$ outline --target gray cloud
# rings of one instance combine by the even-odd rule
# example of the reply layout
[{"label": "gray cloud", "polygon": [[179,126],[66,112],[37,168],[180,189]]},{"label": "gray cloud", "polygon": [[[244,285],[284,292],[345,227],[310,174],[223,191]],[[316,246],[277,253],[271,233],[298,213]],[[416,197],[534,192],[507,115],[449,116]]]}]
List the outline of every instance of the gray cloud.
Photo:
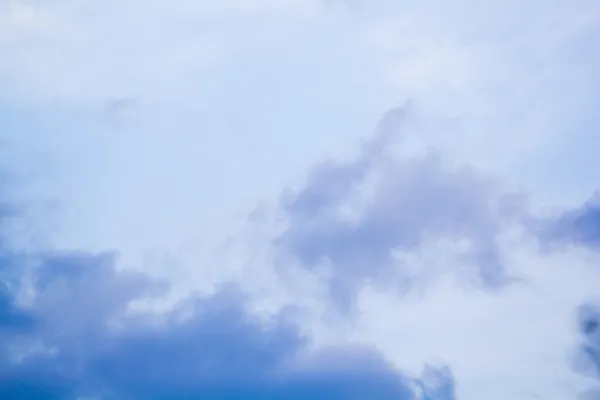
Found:
[{"label": "gray cloud", "polygon": [[[347,303],[360,284],[369,279],[374,280],[383,273],[389,279],[389,272],[394,270],[397,277],[402,278],[402,266],[392,261],[392,250],[415,250],[427,239],[468,239],[473,247],[465,256],[465,262],[476,263],[480,282],[489,289],[498,289],[511,281],[505,270],[496,239],[502,224],[517,217],[521,211],[515,195],[499,195],[491,178],[466,166],[453,168],[445,165],[433,149],[426,154],[403,160],[394,160],[391,155],[394,145],[404,146],[405,124],[412,111],[407,106],[391,110],[385,115],[372,138],[364,144],[355,160],[340,162],[328,160],[315,167],[302,188],[282,194],[281,204],[288,221],[287,228],[277,240],[276,245],[281,253],[299,261],[304,268],[313,269],[323,262],[330,263],[334,271],[331,283],[332,293],[342,304]],[[365,187],[374,175],[376,180],[374,191],[356,217],[350,220],[342,218],[339,212],[341,208],[364,195]]]},{"label": "gray cloud", "polygon": [[[226,288],[210,298],[190,297],[166,314],[127,313],[127,307],[134,300],[161,297],[168,289],[168,285],[131,270],[117,271],[114,266],[114,253],[90,254],[83,252],[16,254],[4,247],[2,253],[4,262],[0,266],[0,281],[6,289],[0,295],[0,399],[75,399],[81,396],[98,396],[108,400],[163,399],[333,399],[348,400],[370,398],[380,400],[412,400],[419,387],[423,385],[435,394],[427,399],[451,400],[455,398],[453,392],[437,392],[438,382],[409,378],[396,371],[375,350],[366,348],[342,348],[323,353],[316,360],[309,356],[308,363],[295,364],[294,359],[305,352],[308,342],[284,311],[270,325],[260,321],[245,311],[246,296],[236,287]],[[20,300],[20,293],[29,288],[32,293],[26,302]],[[450,375],[442,384],[455,387]],[[324,369],[326,362],[333,367]]]},{"label": "gray cloud", "polygon": [[[595,379],[600,383],[600,308],[597,302],[590,301],[581,305],[577,310],[576,314],[578,330],[580,341],[575,357],[574,367],[577,372]],[[581,393],[580,398],[588,400],[600,399],[600,385]]]},{"label": "gray cloud", "polygon": [[600,249],[600,192],[598,192],[587,201],[579,207],[566,210],[556,219],[546,222],[542,231],[542,237],[549,243],[558,244],[563,243],[572,243],[594,249]]}]

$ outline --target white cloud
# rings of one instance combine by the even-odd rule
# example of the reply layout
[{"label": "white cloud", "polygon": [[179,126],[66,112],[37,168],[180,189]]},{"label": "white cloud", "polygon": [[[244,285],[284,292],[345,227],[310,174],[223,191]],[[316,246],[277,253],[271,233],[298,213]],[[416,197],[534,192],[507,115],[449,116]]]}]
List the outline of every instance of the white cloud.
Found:
[{"label": "white cloud", "polygon": [[418,4],[399,3],[369,21],[359,40],[371,55],[386,80],[407,97],[414,97],[426,111],[453,120],[456,125],[438,136],[437,145],[460,160],[468,160],[481,166],[502,172],[517,185],[523,185],[535,193],[537,201],[548,201],[548,197],[556,198],[558,203],[564,202],[579,203],[588,195],[595,178],[581,179],[579,188],[570,187],[571,194],[562,193],[557,187],[570,184],[566,178],[549,183],[549,156],[564,159],[563,149],[574,140],[588,140],[573,125],[594,118],[590,106],[595,103],[600,91],[600,82],[596,72],[600,61],[597,50],[600,10],[597,3],[588,1],[520,2],[448,2],[426,1]]},{"label": "white cloud", "polygon": [[[456,280],[456,272],[464,268],[460,257],[454,259],[451,252],[438,253],[443,271],[451,271],[451,275],[437,275],[421,295],[416,292],[405,297],[366,289],[362,296],[361,315],[355,324],[355,336],[376,344],[400,367],[416,371],[424,360],[438,357],[452,367],[458,383],[458,394],[461,399],[498,398],[528,399],[531,393],[545,399],[572,398],[586,381],[574,373],[568,361],[577,342],[574,313],[577,306],[597,293],[598,255],[574,249],[562,254],[542,254],[531,237],[519,235],[503,244],[503,254],[510,259],[506,261],[511,271],[527,281],[495,294],[478,291],[475,287],[466,287],[461,279]],[[423,261],[414,260],[411,267],[431,272],[433,264],[429,258],[440,248],[434,244],[423,246],[418,253]]]},{"label": "white cloud", "polygon": [[5,78],[11,79],[9,88],[17,95],[29,100],[46,102],[56,100],[70,104],[74,102],[93,104],[111,97],[134,96],[142,95],[155,97],[157,90],[163,93],[181,90],[182,79],[198,83],[206,73],[206,68],[222,57],[222,43],[210,30],[198,27],[194,36],[185,33],[185,21],[178,21],[160,10],[150,18],[127,8],[130,3],[123,3],[121,8],[106,2],[99,8],[88,2],[43,3],[30,5],[19,2],[9,2],[0,13],[3,20],[2,52],[11,56],[3,58],[0,68]]},{"label": "white cloud", "polygon": [[[26,200],[51,199],[62,212],[50,244],[62,247],[119,248],[127,259],[139,260],[148,249],[181,254],[183,247],[206,247],[202,243],[220,241],[262,197],[272,197],[287,183],[303,175],[305,167],[327,153],[343,151],[352,140],[367,131],[389,101],[371,81],[364,64],[358,60],[346,32],[348,21],[322,17],[310,2],[272,2],[247,2],[242,10],[232,2],[181,2],[176,5],[194,9],[185,13],[169,2],[107,2],[68,2],[6,3],[0,13],[9,23],[4,27],[0,85],[7,89],[2,96],[7,113],[16,115],[1,135],[10,146],[8,167],[38,179],[27,188]],[[30,15],[22,25],[15,23],[18,14]]]},{"label": "white cloud", "polygon": [[24,96],[26,101],[36,100],[46,102],[53,99],[72,105],[94,104],[112,97],[132,96],[141,97],[146,101],[182,96],[182,92],[207,90],[215,71],[229,55],[231,49],[230,37],[244,25],[246,30],[260,28],[261,21],[281,18],[292,21],[318,15],[318,3],[309,1],[263,0],[241,2],[236,0],[191,2],[186,0],[174,2],[126,0],[97,3],[88,1],[64,1],[56,2],[11,0],[0,5],[0,50],[5,55],[0,63],[3,81],[10,80],[8,87],[16,96]]}]

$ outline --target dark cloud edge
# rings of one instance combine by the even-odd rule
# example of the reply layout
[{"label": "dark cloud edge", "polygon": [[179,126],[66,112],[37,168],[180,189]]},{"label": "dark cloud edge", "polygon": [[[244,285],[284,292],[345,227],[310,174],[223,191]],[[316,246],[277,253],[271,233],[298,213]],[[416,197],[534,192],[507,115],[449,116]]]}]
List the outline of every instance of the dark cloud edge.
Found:
[{"label": "dark cloud edge", "polygon": [[[172,311],[160,318],[150,315],[126,315],[126,307],[131,301],[143,298],[157,298],[168,292],[168,286],[139,272],[115,270],[113,253],[93,254],[78,251],[40,254],[15,253],[5,246],[0,246],[0,399],[16,399],[63,400],[93,398],[113,400],[162,399],[268,400],[349,399],[399,400],[406,399],[454,399],[454,379],[449,368],[425,368],[423,379],[410,378],[395,370],[374,349],[357,347],[331,349],[307,364],[295,365],[294,358],[305,350],[309,342],[284,312],[267,327],[244,310],[245,296],[238,288],[231,286],[208,298],[190,297]],[[34,288],[35,296],[23,305],[18,295],[28,286]],[[115,331],[111,326],[115,319],[127,328]],[[193,310],[192,316],[182,320],[181,311]]]}]

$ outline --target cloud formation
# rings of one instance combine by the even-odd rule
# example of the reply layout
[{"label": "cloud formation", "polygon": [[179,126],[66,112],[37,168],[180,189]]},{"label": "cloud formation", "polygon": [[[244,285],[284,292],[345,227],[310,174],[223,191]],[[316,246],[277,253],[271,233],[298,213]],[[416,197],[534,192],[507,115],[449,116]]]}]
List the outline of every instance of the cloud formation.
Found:
[{"label": "cloud formation", "polygon": [[[109,0],[103,2],[14,0],[0,3],[0,166],[9,176],[4,198],[16,209],[2,208],[0,291],[1,396],[73,398],[97,395],[107,399],[190,396],[236,398],[244,391],[268,398],[366,397],[364,391],[385,398],[481,400],[572,398],[596,380],[594,308],[587,308],[579,332],[570,325],[582,304],[593,304],[599,289],[598,201],[586,200],[600,180],[597,162],[600,86],[600,9],[597,0],[563,0],[354,1],[238,0],[201,1]],[[356,146],[385,109],[407,102],[413,105],[389,110],[372,135]],[[575,343],[583,344],[574,370],[568,361]]]},{"label": "cloud formation", "polygon": [[415,251],[426,240],[450,239],[456,241],[466,241],[468,245],[463,254],[465,262],[473,261],[481,285],[488,289],[500,288],[510,282],[511,278],[505,270],[497,241],[502,225],[509,224],[527,213],[516,194],[498,194],[499,189],[492,178],[466,165],[448,166],[442,156],[432,147],[422,155],[401,159],[393,154],[394,147],[405,147],[410,138],[409,123],[412,111],[409,107],[399,107],[388,112],[382,120],[373,136],[364,143],[358,156],[350,161],[329,160],[321,163],[312,170],[305,185],[282,196],[281,205],[287,218],[287,226],[275,243],[286,253],[299,261],[302,266],[313,270],[320,265],[330,267],[332,289],[342,298],[353,297],[366,280],[392,282],[410,289],[419,284],[403,273],[401,262],[394,260],[394,253]]},{"label": "cloud formation", "polygon": [[[132,268],[117,268],[115,254],[74,251],[17,252],[4,245],[2,275],[5,288],[0,309],[3,339],[3,392],[8,396],[39,396],[59,399],[95,395],[118,399],[167,398],[240,398],[250,393],[264,399],[363,398],[368,394],[378,399],[457,399],[464,378],[470,388],[478,385],[472,379],[515,379],[519,371],[505,377],[524,349],[539,340],[537,331],[557,329],[574,313],[574,306],[595,290],[588,263],[553,248],[545,254],[538,248],[546,237],[536,237],[539,218],[530,213],[521,196],[504,193],[493,177],[468,166],[451,163],[433,148],[407,156],[398,151],[411,137],[410,108],[397,108],[386,114],[373,136],[366,140],[355,159],[320,163],[311,171],[305,184],[282,193],[276,208],[265,212],[284,216],[283,231],[267,239],[267,249],[274,251],[276,264],[265,268],[301,270],[324,281],[328,289],[325,301],[331,297],[338,307],[357,306],[354,322],[363,335],[350,334],[337,347],[319,337],[284,307],[266,318],[252,311],[256,293],[243,281],[232,282],[234,289],[217,290],[213,295],[191,294],[159,312],[142,306],[167,300],[169,283]],[[595,204],[591,202],[546,223],[583,250],[593,242]],[[526,349],[534,366],[545,356],[567,368],[567,329],[549,340],[556,340],[560,351],[548,352],[542,344]],[[407,365],[409,371],[435,357],[449,362],[449,366],[426,367],[421,375],[399,373],[398,367]],[[524,378],[523,385],[538,384],[557,372],[550,367]],[[472,368],[490,368],[480,353],[502,365],[475,375]],[[441,256],[441,262],[413,257],[423,252]],[[543,311],[552,298],[560,306],[550,313]],[[525,321],[533,314],[540,328],[531,329]],[[425,288],[426,295],[415,302],[414,293]],[[564,257],[574,264],[569,272],[564,269]],[[458,285],[443,286],[450,275]],[[308,312],[328,305],[316,302]],[[508,331],[515,335],[510,344],[506,342]],[[466,391],[468,398],[475,398],[473,389]],[[435,247],[444,241],[451,249]],[[587,347],[585,354],[593,356],[593,347]],[[286,285],[278,279],[270,284]],[[391,301],[380,302],[391,293]],[[414,348],[406,354],[394,352]]]},{"label": "cloud formation", "polygon": [[[576,315],[576,319],[580,341],[575,358],[574,366],[576,371],[592,378],[598,382],[600,379],[600,336],[599,338],[600,311],[597,302],[590,301],[579,306]],[[600,388],[597,383],[595,386],[583,392],[580,396],[583,399],[591,400],[600,398]]]},{"label": "cloud formation", "polygon": [[[576,392],[583,384],[569,372],[568,356],[573,337],[567,326],[577,306],[597,292],[597,285],[596,207],[593,199],[576,208],[563,207],[558,213],[547,214],[531,206],[527,193],[508,190],[495,175],[467,164],[457,164],[432,146],[416,152],[405,152],[420,132],[414,130],[414,110],[398,108],[386,114],[374,135],[367,139],[355,158],[326,161],[318,164],[309,174],[305,183],[282,193],[277,214],[282,216],[281,230],[275,235],[274,250],[284,268],[297,267],[323,279],[338,310],[352,309],[350,329],[339,334],[354,335],[353,329],[364,329],[357,337],[369,337],[399,364],[413,370],[423,358],[439,357],[449,362],[460,382],[469,381],[465,396],[475,398],[494,391],[496,396],[527,397],[532,393],[542,398]],[[561,376],[561,382],[553,385],[546,383],[553,375]],[[540,335],[546,335],[547,344],[540,342]],[[551,341],[558,347],[550,350]]]},{"label": "cloud formation", "polygon": [[553,226],[553,232],[555,240],[568,241],[594,249],[600,249],[600,195],[597,193],[579,207],[575,209],[565,211],[558,219]]},{"label": "cloud formation", "polygon": [[114,255],[77,253],[25,255],[18,257],[5,248],[0,273],[14,278],[0,281],[5,287],[0,298],[0,397],[7,399],[64,399],[87,398],[118,399],[299,399],[414,399],[417,394],[423,399],[454,400],[454,381],[448,369],[426,369],[422,379],[412,379],[395,370],[374,349],[341,347],[324,351],[321,356],[307,353],[307,341],[284,312],[268,323],[252,316],[245,310],[243,293],[234,288],[222,290],[209,298],[189,297],[163,315],[130,310],[131,301],[159,297],[165,294],[166,286],[138,272],[114,270]]}]

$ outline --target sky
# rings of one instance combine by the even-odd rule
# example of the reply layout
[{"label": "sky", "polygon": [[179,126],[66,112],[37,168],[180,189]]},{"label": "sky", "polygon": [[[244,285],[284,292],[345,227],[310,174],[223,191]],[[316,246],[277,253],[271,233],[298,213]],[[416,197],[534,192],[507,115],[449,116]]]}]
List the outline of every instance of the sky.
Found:
[{"label": "sky", "polygon": [[600,399],[600,131],[600,3],[593,0],[394,0],[103,0],[4,0],[0,2],[0,399],[78,400],[213,400],[531,400]]}]

